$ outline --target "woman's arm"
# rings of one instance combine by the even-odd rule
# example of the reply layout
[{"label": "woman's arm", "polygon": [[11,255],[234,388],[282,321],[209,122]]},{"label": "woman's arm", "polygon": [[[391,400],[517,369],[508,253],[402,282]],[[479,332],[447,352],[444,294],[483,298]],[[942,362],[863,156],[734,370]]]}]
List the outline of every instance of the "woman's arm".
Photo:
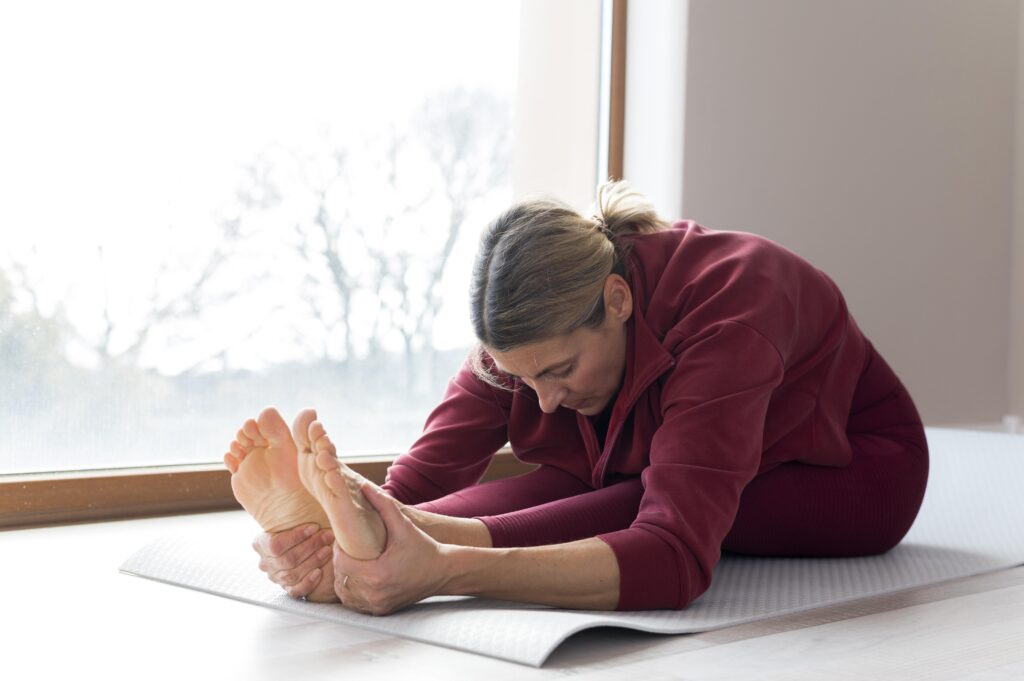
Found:
[{"label": "woman's arm", "polygon": [[[415,525],[438,543],[478,548],[531,546],[568,543],[629,527],[636,516],[643,490],[640,478],[632,478],[594,491],[573,476],[550,466],[542,466],[530,473],[478,485],[448,496],[436,502],[412,506],[400,505],[400,509]],[[315,567],[331,574],[330,556],[310,558],[321,546],[333,544],[326,531],[308,541],[303,534],[287,531],[274,535],[262,534],[253,545],[261,557],[260,567],[293,597],[305,597],[318,585],[319,579],[308,575]],[[485,513],[494,514],[476,518],[461,516]],[[430,512],[426,508],[439,508],[443,513]]]},{"label": "woman's arm", "polygon": [[616,557],[608,545],[596,537],[557,545],[519,548],[479,548],[441,544],[414,525],[402,511],[400,504],[372,485],[363,485],[363,493],[381,515],[388,532],[388,545],[378,559],[365,561],[352,558],[334,544],[335,590],[344,604],[357,611],[378,615],[388,614],[433,595],[475,595],[561,607],[584,609],[615,609],[619,598],[619,577]]},{"label": "woman's arm", "polygon": [[[401,508],[415,525],[440,543],[474,547],[525,545],[566,541],[626,527],[635,515],[640,493],[624,494],[623,488],[610,492],[590,490],[589,486],[565,471],[542,464],[536,470],[517,476],[475,485],[432,502]],[[330,555],[320,556],[317,550],[334,542],[326,529],[311,538],[301,532],[306,528],[296,528],[275,534],[261,533],[252,544],[261,558],[259,565],[271,580],[280,585],[293,597],[307,597],[319,584],[320,574],[310,575],[317,568],[331,574]],[[564,508],[551,501],[567,499]]]},{"label": "woman's arm", "polygon": [[453,595],[469,595],[576,609],[614,610],[619,600],[619,571],[615,554],[605,542],[595,537],[567,543],[543,546],[490,549],[454,546],[449,551],[449,579],[442,593]]},{"label": "woman's arm", "polygon": [[512,393],[486,385],[476,377],[468,359],[448,384],[443,398],[428,417],[422,433],[408,451],[396,458],[389,468],[383,487],[390,494],[404,503],[415,504],[431,501],[478,483],[483,475],[496,451],[508,441],[508,413],[513,397]]}]

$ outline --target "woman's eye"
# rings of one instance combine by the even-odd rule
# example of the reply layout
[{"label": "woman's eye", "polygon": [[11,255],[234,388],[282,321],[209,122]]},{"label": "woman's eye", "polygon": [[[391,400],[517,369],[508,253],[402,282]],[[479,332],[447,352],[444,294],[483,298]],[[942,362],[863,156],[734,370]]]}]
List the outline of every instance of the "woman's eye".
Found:
[{"label": "woman's eye", "polygon": [[553,378],[559,379],[566,378],[572,374],[575,368],[575,365],[568,365],[570,366],[558,373],[554,373],[548,374]]}]

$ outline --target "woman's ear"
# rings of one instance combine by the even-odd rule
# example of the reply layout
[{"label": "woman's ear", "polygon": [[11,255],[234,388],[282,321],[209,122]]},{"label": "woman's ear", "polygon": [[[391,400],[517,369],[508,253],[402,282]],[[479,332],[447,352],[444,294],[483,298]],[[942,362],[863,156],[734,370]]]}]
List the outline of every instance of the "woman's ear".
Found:
[{"label": "woman's ear", "polygon": [[606,278],[604,290],[604,297],[606,309],[606,316],[610,315],[618,321],[624,323],[631,316],[633,302],[631,288],[622,276],[612,273]]}]

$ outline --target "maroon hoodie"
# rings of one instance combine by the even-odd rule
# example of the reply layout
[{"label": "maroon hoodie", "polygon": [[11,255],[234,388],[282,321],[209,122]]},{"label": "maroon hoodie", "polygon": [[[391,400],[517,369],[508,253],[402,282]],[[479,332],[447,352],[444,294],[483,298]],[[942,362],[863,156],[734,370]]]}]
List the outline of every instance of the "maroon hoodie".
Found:
[{"label": "maroon hoodie", "polygon": [[[850,315],[840,291],[828,276],[789,250],[759,235],[710,229],[682,220],[664,232],[630,237],[629,276],[635,308],[627,324],[627,357],[623,383],[613,405],[602,449],[590,418],[563,408],[544,414],[532,389],[517,380],[514,393],[493,388],[476,379],[467,362],[450,383],[441,404],[430,414],[421,438],[389,468],[385,489],[405,504],[429,501],[478,483],[495,451],[508,442],[518,459],[557,468],[595,490],[638,475],[643,488],[638,512],[629,527],[596,535],[614,550],[620,569],[620,610],[684,607],[708,588],[723,540],[732,525],[744,486],[757,475],[789,460],[824,466],[846,466],[852,454],[845,430],[854,390],[869,356],[869,345]],[[556,501],[529,522],[503,527],[501,516],[484,519],[492,533],[501,533],[505,545],[531,545],[559,515]]]}]

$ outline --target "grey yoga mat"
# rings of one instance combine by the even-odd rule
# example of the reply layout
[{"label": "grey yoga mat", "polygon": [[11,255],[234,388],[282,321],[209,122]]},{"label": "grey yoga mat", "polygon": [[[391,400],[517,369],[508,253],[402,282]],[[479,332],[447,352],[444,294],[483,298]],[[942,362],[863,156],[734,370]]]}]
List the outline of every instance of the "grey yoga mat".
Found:
[{"label": "grey yoga mat", "polygon": [[711,588],[687,608],[679,611],[613,612],[573,611],[474,598],[434,597],[386,618],[360,615],[337,604],[315,604],[288,598],[256,568],[248,536],[165,537],[140,549],[120,567],[123,572],[273,608],[538,667],[560,643],[573,634],[592,627],[619,627],[663,634],[693,633],[1011,567],[1024,563],[1024,436],[937,428],[927,428],[932,461],[930,482],[921,512],[904,541],[885,555],[861,558],[823,559],[757,558],[725,555],[715,571]]}]

